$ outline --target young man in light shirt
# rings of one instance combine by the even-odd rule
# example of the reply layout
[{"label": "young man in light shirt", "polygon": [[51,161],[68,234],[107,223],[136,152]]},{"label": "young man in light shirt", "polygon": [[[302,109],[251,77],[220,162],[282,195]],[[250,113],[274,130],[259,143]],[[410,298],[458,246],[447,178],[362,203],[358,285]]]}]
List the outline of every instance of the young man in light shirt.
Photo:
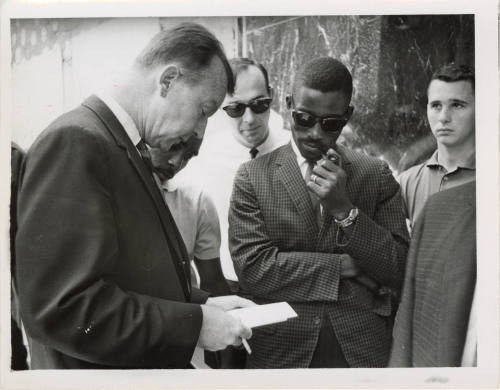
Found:
[{"label": "young man in light shirt", "polygon": [[215,207],[211,199],[196,184],[188,183],[174,176],[184,168],[190,159],[198,154],[202,139],[193,136],[185,142],[176,146],[166,153],[162,153],[158,150],[150,150],[152,163],[159,178],[163,196],[179,229],[185,244],[189,259],[195,263],[198,273],[192,272],[191,277],[192,284],[199,287],[215,296],[230,294],[229,288],[223,276],[220,263],[219,255],[221,236],[220,232],[219,221]]},{"label": "young man in light shirt", "polygon": [[428,95],[427,116],[432,133],[437,141],[437,149],[430,159],[403,172],[399,177],[403,198],[406,207],[407,217],[413,225],[424,206],[427,199],[434,193],[475,180],[475,97],[474,88],[475,82],[474,71],[471,67],[449,64],[444,66],[434,73],[428,87]]}]

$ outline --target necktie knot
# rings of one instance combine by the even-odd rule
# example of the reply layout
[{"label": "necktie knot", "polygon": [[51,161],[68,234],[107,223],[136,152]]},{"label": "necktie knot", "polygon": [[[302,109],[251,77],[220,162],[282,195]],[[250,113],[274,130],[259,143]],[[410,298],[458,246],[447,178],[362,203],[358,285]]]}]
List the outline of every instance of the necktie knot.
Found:
[{"label": "necktie knot", "polygon": [[137,150],[139,151],[140,155],[147,167],[150,171],[152,174],[154,171],[151,156],[151,155],[144,140],[142,138],[139,143],[137,145]]},{"label": "necktie knot", "polygon": [[258,155],[259,151],[256,147],[252,147],[249,152],[252,160],[253,159]]}]

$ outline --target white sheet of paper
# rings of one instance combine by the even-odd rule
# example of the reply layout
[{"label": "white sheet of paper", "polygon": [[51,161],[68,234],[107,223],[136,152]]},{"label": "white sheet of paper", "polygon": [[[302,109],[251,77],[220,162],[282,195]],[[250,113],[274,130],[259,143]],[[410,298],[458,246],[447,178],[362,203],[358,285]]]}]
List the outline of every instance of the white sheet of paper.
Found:
[{"label": "white sheet of paper", "polygon": [[201,347],[196,347],[193,354],[191,361],[191,363],[195,369],[211,369],[211,367],[206,364],[204,359],[204,349],[200,348]]},{"label": "white sheet of paper", "polygon": [[281,302],[269,304],[259,305],[250,307],[231,310],[227,312],[229,314],[241,319],[244,324],[251,328],[259,326],[272,324],[274,323],[283,322],[291,318],[297,317],[297,313],[293,309],[287,302]]}]

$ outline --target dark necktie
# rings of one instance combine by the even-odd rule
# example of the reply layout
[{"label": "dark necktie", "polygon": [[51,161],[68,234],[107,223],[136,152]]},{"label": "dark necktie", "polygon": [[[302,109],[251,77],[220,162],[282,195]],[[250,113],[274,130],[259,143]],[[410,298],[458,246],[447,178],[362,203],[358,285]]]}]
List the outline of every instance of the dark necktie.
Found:
[{"label": "dark necktie", "polygon": [[153,174],[154,171],[150,153],[144,140],[142,138],[138,144],[137,143],[137,148],[144,162],[152,174]]},{"label": "dark necktie", "polygon": [[258,155],[259,151],[256,147],[252,147],[249,152],[252,160],[253,159]]},{"label": "dark necktie", "polygon": [[[321,225],[321,209],[319,199],[317,196],[308,189],[308,191],[311,201],[312,206],[318,225]],[[315,163],[313,162],[309,162],[308,160],[307,164],[308,164],[305,175],[305,181],[306,183],[310,181],[311,179],[312,171],[315,165]]]},{"label": "dark necktie", "polygon": [[180,248],[181,256],[180,260],[182,264],[184,275],[187,276],[188,284],[188,291],[190,291],[190,263],[188,259],[187,260],[187,255],[184,242],[173,217],[170,211],[168,206],[164,200],[162,191],[158,186],[153,176],[154,170],[151,158],[151,155],[144,140],[140,139],[142,140],[137,144],[137,148],[145,164],[149,171],[150,171],[154,186],[158,191],[167,211],[168,218],[171,225],[175,233],[175,240],[177,240],[177,244]]}]

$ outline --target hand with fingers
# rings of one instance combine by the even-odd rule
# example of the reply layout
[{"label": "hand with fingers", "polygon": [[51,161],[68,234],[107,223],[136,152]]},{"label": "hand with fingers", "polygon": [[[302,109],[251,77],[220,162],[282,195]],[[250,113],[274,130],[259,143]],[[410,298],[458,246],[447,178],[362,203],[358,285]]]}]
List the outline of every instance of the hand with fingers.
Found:
[{"label": "hand with fingers", "polygon": [[347,176],[342,167],[341,158],[339,154],[330,148],[320,161],[319,160],[313,170],[310,181],[306,183],[308,187],[313,193],[317,195],[323,208],[333,216],[336,220],[341,220],[347,217],[353,205],[347,195],[346,190],[346,182]]},{"label": "hand with fingers", "polygon": [[249,300],[234,295],[228,296],[209,298],[206,304],[201,306],[203,314],[203,321],[197,346],[210,351],[216,351],[224,349],[229,346],[240,346],[242,343],[242,339],[249,339],[252,335],[251,329],[243,324],[241,320],[225,312],[228,310],[244,307],[254,306],[256,304]]}]

